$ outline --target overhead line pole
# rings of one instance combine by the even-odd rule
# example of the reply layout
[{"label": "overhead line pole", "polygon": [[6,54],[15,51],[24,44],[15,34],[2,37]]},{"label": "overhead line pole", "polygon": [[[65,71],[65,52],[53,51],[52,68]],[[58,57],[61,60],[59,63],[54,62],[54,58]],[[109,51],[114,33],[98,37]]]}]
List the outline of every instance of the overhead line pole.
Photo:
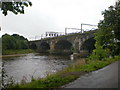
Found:
[{"label": "overhead line pole", "polygon": [[82,29],[74,28],[65,28],[65,36],[67,33],[67,29],[71,29],[80,30]]},{"label": "overhead line pole", "polygon": [[82,29],[82,25],[94,26],[99,26],[97,25],[87,24],[81,23],[81,34],[83,30]]},{"label": "overhead line pole", "polygon": [[97,26],[99,25],[95,25],[89,24],[81,23],[81,29],[75,28],[65,28],[65,36],[67,33],[67,29],[70,29],[81,30],[81,33],[83,33],[83,25],[93,26]]}]

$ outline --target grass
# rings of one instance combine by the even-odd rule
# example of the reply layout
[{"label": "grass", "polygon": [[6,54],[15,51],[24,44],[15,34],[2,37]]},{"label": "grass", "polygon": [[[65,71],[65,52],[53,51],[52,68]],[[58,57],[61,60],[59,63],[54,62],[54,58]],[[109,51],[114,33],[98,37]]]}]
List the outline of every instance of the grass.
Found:
[{"label": "grass", "polygon": [[113,58],[109,58],[105,60],[100,60],[102,61],[98,60],[94,60],[96,61],[91,60],[87,60],[86,63],[87,64],[84,64],[80,65],[79,62],[76,63],[67,68],[64,69],[63,72],[81,72],[79,71],[89,72],[97,70],[102,68],[114,62],[115,61],[119,60],[120,58],[120,56],[115,56],[114,60]]},{"label": "grass", "polygon": [[13,88],[51,88],[58,87],[65,84],[66,83],[67,83],[75,79],[75,76],[70,76],[64,77],[64,78],[58,75],[59,74],[55,74],[53,75],[49,75],[45,78],[42,78],[38,80],[35,80],[31,82],[26,84],[24,83],[14,85]]},{"label": "grass", "polygon": [[97,70],[106,66],[120,59],[120,56],[115,56],[115,58],[114,59],[110,58],[105,60],[100,61],[98,60],[95,61],[89,60],[86,61],[86,65],[85,62],[83,60],[79,60],[70,66],[61,71],[58,72],[54,74],[48,75],[47,74],[46,78],[41,78],[37,80],[36,81],[33,77],[32,80],[30,83],[25,83],[25,81],[19,84],[14,84],[9,87],[12,88],[47,88],[45,89],[50,88],[57,88],[61,87],[61,86],[66,84],[76,79],[81,75],[84,74],[79,72],[89,72]]},{"label": "grass", "polygon": [[35,52],[33,50],[29,49],[19,49],[15,50],[6,50],[2,51],[2,55],[7,55],[20,54],[30,53]]}]

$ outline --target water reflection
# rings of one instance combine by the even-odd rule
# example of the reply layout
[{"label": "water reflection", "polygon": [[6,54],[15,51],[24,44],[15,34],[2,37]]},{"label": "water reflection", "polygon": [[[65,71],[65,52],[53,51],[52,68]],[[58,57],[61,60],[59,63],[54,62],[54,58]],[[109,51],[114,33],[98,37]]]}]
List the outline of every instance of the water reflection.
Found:
[{"label": "water reflection", "polygon": [[71,60],[68,57],[54,56],[45,55],[47,56],[44,55],[36,54],[31,53],[33,54],[27,54],[24,56],[17,57],[3,58],[4,66],[5,72],[6,70],[6,76],[7,74],[9,78],[13,76],[13,78],[16,82],[20,82],[23,78],[27,81],[29,82],[30,81],[32,76],[36,78],[36,79],[41,77],[45,77],[47,75],[45,74],[52,73],[53,73],[66,67],[70,64],[71,64]]}]

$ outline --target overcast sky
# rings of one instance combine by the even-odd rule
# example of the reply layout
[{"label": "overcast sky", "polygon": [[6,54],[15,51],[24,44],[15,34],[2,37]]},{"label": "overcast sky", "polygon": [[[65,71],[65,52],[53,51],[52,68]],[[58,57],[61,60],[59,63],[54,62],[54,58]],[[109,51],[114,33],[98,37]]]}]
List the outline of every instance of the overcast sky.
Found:
[{"label": "overcast sky", "polygon": [[[47,31],[63,32],[65,31],[65,27],[80,28],[81,23],[84,23],[97,25],[99,22],[99,21],[103,19],[103,17],[101,14],[101,12],[108,8],[110,5],[114,5],[115,4],[115,0],[31,0],[34,6],[25,8],[25,14],[14,15],[10,11],[7,16],[5,16],[1,14],[0,19],[0,25],[1,23],[2,24],[2,31],[0,31],[0,35],[4,34],[5,33],[11,34],[16,33],[22,35],[27,38],[30,39],[34,39],[35,37],[35,35],[38,39],[40,35],[45,33]],[[83,26],[83,29],[87,29],[96,28],[94,27]],[[2,23],[1,22],[1,18],[2,19]]]}]

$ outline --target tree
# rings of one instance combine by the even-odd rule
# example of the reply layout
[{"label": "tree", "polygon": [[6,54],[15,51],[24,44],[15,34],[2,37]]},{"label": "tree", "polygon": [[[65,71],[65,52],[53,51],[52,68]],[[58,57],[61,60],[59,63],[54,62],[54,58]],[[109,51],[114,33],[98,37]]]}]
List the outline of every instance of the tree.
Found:
[{"label": "tree", "polygon": [[120,33],[120,1],[118,1],[115,6],[116,19],[114,20],[116,20],[115,27],[114,32],[115,30],[115,36],[120,42],[120,35],[119,37]]},{"label": "tree", "polygon": [[20,47],[21,45],[20,49],[28,49],[29,48],[28,41],[26,40],[21,40],[20,43]]},{"label": "tree", "polygon": [[22,36],[21,36],[17,34],[10,35],[6,34],[2,36],[2,46],[3,50],[14,49],[28,49],[29,47],[28,40]]},{"label": "tree", "polygon": [[10,49],[16,49],[16,39],[14,37],[7,34],[6,34],[2,36],[2,46],[3,50]]},{"label": "tree", "polygon": [[2,13],[6,16],[8,13],[8,11],[13,12],[15,14],[19,14],[17,13],[24,14],[24,6],[29,7],[27,6],[32,6],[32,3],[30,1],[26,0],[19,2],[15,2],[17,1],[13,0],[10,2],[5,2],[2,0],[0,2],[0,7],[2,11]]},{"label": "tree", "polygon": [[12,36],[16,39],[17,43],[16,47],[17,45],[17,49],[28,49],[29,48],[28,41],[27,39],[22,36],[21,36],[17,34],[13,34]]},{"label": "tree", "polygon": [[27,40],[28,42],[27,38],[24,38],[24,37],[17,34],[13,34],[12,36],[17,39],[22,40]]},{"label": "tree", "polygon": [[120,1],[117,1],[115,5],[116,6],[110,6],[107,11],[106,9],[103,13],[102,11],[102,15],[104,16],[104,19],[100,21],[100,23],[98,25],[98,30],[96,34],[95,33],[95,38],[96,42],[95,45],[96,49],[94,50],[93,51],[92,56],[91,54],[90,58],[92,57],[97,59],[101,59],[105,58],[109,56],[113,56],[120,53],[120,45],[119,43],[120,39],[119,34],[120,36]]}]

